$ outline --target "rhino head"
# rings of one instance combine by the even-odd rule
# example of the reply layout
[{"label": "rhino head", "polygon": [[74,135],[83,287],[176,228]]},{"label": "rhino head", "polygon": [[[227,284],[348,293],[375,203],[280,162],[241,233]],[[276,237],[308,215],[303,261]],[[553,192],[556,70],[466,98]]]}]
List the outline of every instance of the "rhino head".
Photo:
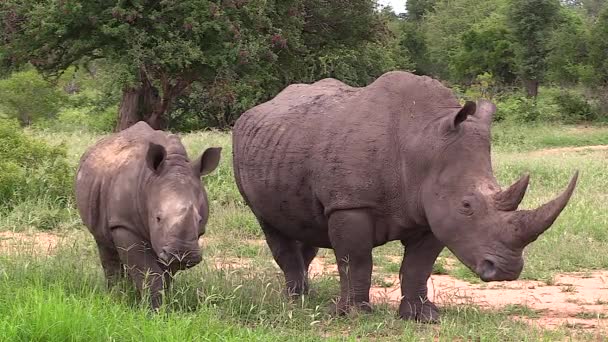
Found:
[{"label": "rhino head", "polygon": [[165,147],[150,142],[148,149],[146,160],[147,167],[152,171],[146,185],[145,194],[145,202],[151,245],[161,263],[166,265],[169,269],[176,270],[188,268],[198,264],[202,259],[198,238],[204,234],[208,216],[208,203],[205,190],[201,184],[201,177],[210,173],[218,166],[221,154],[221,148],[208,148],[195,162],[190,162],[183,154],[175,153],[168,155]]},{"label": "rhino head", "polygon": [[565,191],[556,198],[534,210],[517,210],[528,186],[529,176],[525,175],[508,188],[502,190],[493,176],[490,149],[490,126],[496,107],[490,102],[480,101],[478,105],[469,101],[460,109],[443,118],[434,128],[439,136],[433,148],[432,157],[421,190],[421,199],[425,215],[434,235],[441,241],[468,267],[484,281],[516,280],[523,269],[523,249],[551,226],[568,202],[574,190],[578,176],[577,170]]}]

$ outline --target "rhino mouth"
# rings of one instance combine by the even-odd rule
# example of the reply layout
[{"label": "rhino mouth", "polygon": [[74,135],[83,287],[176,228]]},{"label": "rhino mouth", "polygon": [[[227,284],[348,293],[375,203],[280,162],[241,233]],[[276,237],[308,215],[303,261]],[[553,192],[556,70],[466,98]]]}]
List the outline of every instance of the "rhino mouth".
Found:
[{"label": "rhino mouth", "polygon": [[505,262],[492,257],[487,257],[476,267],[475,273],[477,273],[481,280],[485,282],[498,281],[510,281],[518,279],[523,268],[523,258],[519,258]]},{"label": "rhino mouth", "polygon": [[195,250],[184,252],[172,252],[166,249],[162,249],[164,250],[158,255],[158,259],[161,264],[168,268],[172,270],[184,270],[192,267],[197,265],[202,261],[202,257],[200,252]]}]

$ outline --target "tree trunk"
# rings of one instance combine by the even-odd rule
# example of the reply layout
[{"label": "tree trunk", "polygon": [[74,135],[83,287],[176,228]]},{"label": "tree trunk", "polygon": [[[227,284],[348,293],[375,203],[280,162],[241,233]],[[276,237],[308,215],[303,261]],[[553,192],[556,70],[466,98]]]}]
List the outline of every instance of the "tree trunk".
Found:
[{"label": "tree trunk", "polygon": [[120,131],[125,129],[131,126],[141,120],[138,109],[139,109],[139,95],[140,93],[139,88],[126,88],[123,90],[123,94],[120,106],[119,113],[118,123],[115,131]]},{"label": "tree trunk", "polygon": [[139,121],[146,121],[153,129],[166,129],[167,123],[164,115],[168,110],[173,100],[180,95],[194,81],[190,78],[182,78],[177,80],[174,85],[166,75],[162,75],[160,79],[163,93],[161,98],[158,90],[151,82],[143,68],[141,67],[139,77],[140,82],[138,86],[124,89],[120,107],[118,123],[116,129],[118,131],[126,129]]},{"label": "tree trunk", "polygon": [[121,131],[133,125],[139,121],[146,121],[153,129],[162,129],[166,128],[161,115],[165,113],[160,113],[154,120],[150,120],[153,113],[157,112],[160,105],[160,98],[156,89],[148,82],[145,82],[141,86],[126,88],[123,90],[123,94],[119,111],[119,117],[116,131]]},{"label": "tree trunk", "polygon": [[539,83],[538,80],[530,80],[528,79],[523,81],[527,96],[532,98],[536,98],[538,94]]}]

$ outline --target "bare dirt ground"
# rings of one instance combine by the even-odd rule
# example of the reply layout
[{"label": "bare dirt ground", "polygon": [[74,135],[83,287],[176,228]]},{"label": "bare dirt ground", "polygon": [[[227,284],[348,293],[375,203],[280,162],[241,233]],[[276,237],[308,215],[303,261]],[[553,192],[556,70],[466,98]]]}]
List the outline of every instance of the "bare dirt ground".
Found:
[{"label": "bare dirt ground", "polygon": [[[483,284],[472,284],[447,275],[432,275],[428,282],[430,300],[439,305],[467,304],[489,309],[511,308],[513,312],[526,313],[514,316],[531,324],[550,329],[564,326],[572,328],[608,331],[608,271],[560,274],[555,276],[552,285],[537,281],[529,281],[495,282]],[[393,284],[389,287],[372,286],[371,293],[373,303],[383,302],[397,303],[401,300],[400,285],[398,274],[384,279],[386,284]],[[337,276],[336,264],[327,264],[323,258],[316,258],[312,263],[310,271],[313,277],[328,274]]]},{"label": "bare dirt ground", "polygon": [[553,148],[537,150],[526,153],[527,155],[532,156],[539,156],[555,154],[559,154],[576,152],[593,151],[599,151],[608,150],[608,145],[588,145],[590,146],[571,147],[567,147]]},{"label": "bare dirt ground", "polygon": [[42,232],[30,233],[32,234],[7,231],[0,232],[0,254],[20,254],[18,253],[52,254],[55,250],[63,238],[55,234]]},{"label": "bare dirt ground", "polygon": [[[551,285],[536,281],[495,282],[484,284],[472,284],[447,275],[433,275],[428,283],[431,300],[440,305],[467,304],[489,309],[511,309],[514,318],[523,320],[533,325],[551,329],[563,326],[570,328],[596,330],[608,332],[608,271],[560,274],[556,276]],[[62,237],[54,234],[41,232],[30,233],[0,232],[0,255],[21,253],[52,254],[60,246],[73,241],[74,237]],[[397,274],[384,278],[385,287],[373,286],[371,291],[373,303],[387,302],[396,305],[400,300],[400,282]],[[337,269],[335,264],[321,255],[313,261],[310,271],[312,278],[326,275],[337,277]],[[217,269],[246,267],[252,263],[250,259],[226,258],[226,260],[215,260],[214,265]],[[377,269],[374,274],[379,275]],[[257,240],[251,242],[257,244]]]}]

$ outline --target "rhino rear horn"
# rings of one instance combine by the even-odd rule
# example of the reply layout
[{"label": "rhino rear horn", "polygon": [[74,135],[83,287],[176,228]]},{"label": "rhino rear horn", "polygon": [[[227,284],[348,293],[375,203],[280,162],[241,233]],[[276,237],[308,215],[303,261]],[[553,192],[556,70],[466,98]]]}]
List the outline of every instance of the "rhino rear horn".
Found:
[{"label": "rhino rear horn", "polygon": [[549,202],[534,210],[521,210],[516,212],[516,221],[522,233],[522,240],[526,245],[536,240],[540,234],[541,234],[549,228],[557,218],[567,204],[575,188],[578,177],[578,171],[576,171],[567,188],[561,195]]},{"label": "rhino rear horn", "polygon": [[523,199],[529,183],[529,174],[525,174],[517,181],[508,188],[494,195],[494,199],[495,203],[497,209],[503,211],[515,211]]}]

